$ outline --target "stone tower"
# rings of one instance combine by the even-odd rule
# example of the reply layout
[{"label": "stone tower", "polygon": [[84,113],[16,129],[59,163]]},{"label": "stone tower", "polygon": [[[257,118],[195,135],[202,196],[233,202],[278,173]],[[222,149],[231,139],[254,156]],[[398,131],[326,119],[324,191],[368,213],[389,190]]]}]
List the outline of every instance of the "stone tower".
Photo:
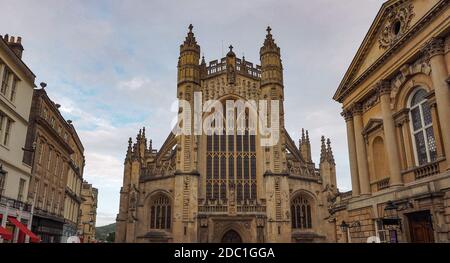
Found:
[{"label": "stone tower", "polygon": [[[173,230],[175,242],[194,242],[197,238],[197,224],[195,218],[197,214],[198,184],[199,176],[197,159],[198,151],[198,137],[193,133],[194,125],[194,119],[187,116],[191,113],[190,109],[184,109],[180,114],[187,114],[185,120],[190,120],[190,122],[183,122],[184,128],[188,133],[182,133],[176,137],[177,144],[175,182],[174,189],[174,207]],[[178,65],[177,98],[189,104],[192,110],[194,107],[194,92],[200,92],[200,67],[199,63],[200,57],[200,47],[197,43],[193,31],[192,23],[189,27],[189,31],[184,42],[180,47],[180,55]]]},{"label": "stone tower", "polygon": [[[270,27],[268,27],[266,37],[263,45],[260,50],[261,72],[261,99],[265,100],[278,102],[279,122],[279,128],[272,136],[277,137],[275,144],[268,147],[263,147],[264,162],[264,178],[266,190],[267,210],[268,210],[267,219],[268,242],[289,242],[291,234],[290,232],[289,197],[289,186],[287,178],[288,174],[287,171],[285,151],[285,142],[283,134],[284,128],[284,113],[283,106],[284,98],[283,71],[280,52],[280,49],[275,42],[272,36]],[[274,105],[271,102],[267,113],[271,112]],[[273,120],[268,117],[270,126],[274,125]]]},{"label": "stone tower", "polygon": [[[236,56],[233,45],[229,45],[229,52],[222,59],[210,61],[207,65],[204,57],[200,58],[200,49],[190,24],[186,38],[180,47],[178,66],[177,97],[179,101],[178,123],[159,150],[148,147],[144,128],[139,132],[134,145],[130,137],[125,161],[123,186],[121,190],[120,209],[117,217],[116,236],[117,242],[284,242],[320,242],[328,240],[330,228],[324,220],[327,216],[324,182],[333,181],[333,161],[327,156],[328,166],[321,163],[321,169],[316,169],[311,157],[311,146],[308,133],[303,134],[299,149],[284,128],[284,96],[283,73],[280,50],[274,40],[269,26],[263,45],[260,49],[260,66]],[[258,111],[256,123],[251,122],[252,111]],[[205,123],[210,120],[212,132],[205,130]],[[232,119],[236,125],[229,130],[226,124]],[[220,107],[225,108],[221,116],[225,119],[217,119]],[[232,106],[232,115],[227,115],[229,102]],[[243,124],[243,129],[239,130],[239,124]],[[208,102],[214,102],[210,109]]]}]

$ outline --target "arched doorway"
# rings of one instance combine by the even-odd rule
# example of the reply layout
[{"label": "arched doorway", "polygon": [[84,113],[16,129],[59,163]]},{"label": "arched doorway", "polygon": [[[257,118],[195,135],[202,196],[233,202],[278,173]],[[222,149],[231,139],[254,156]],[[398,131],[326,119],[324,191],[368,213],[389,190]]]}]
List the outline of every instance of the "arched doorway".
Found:
[{"label": "arched doorway", "polygon": [[242,239],[240,235],[235,231],[233,230],[229,230],[224,234],[222,238],[221,243],[242,243]]}]

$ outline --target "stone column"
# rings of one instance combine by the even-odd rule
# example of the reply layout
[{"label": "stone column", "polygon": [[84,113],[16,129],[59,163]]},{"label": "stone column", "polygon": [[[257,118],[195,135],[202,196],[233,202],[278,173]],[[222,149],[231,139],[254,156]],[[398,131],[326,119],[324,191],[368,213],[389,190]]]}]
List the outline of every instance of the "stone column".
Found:
[{"label": "stone column", "polygon": [[395,125],[390,106],[390,95],[391,87],[389,81],[382,80],[377,83],[376,87],[380,94],[380,101],[383,121],[383,125],[385,140],[385,148],[388,159],[390,175],[390,186],[397,186],[403,184],[400,169],[400,162],[396,136]]},{"label": "stone column", "polygon": [[5,66],[4,64],[0,64],[0,88],[2,84],[3,77]]},{"label": "stone column", "polygon": [[444,40],[439,38],[432,38],[425,46],[423,50],[426,55],[428,56],[431,68],[431,77],[435,94],[437,105],[439,121],[441,125],[441,130],[444,152],[447,159],[447,170],[450,169],[450,98],[450,89],[446,81],[448,77],[448,73],[444,56]]},{"label": "stone column", "polygon": [[414,151],[412,146],[411,145],[412,140],[411,138],[411,134],[409,128],[409,117],[407,117],[402,125],[402,133],[404,141],[405,150],[406,158],[406,169],[408,169],[414,166]]},{"label": "stone column", "polygon": [[433,123],[432,124],[435,138],[436,154],[438,158],[444,156],[442,148],[443,147],[442,142],[442,137],[440,129],[440,125],[438,115],[438,111],[436,102],[436,98],[434,96],[431,98],[427,97],[430,108],[431,108],[432,118]]},{"label": "stone column", "polygon": [[350,170],[351,175],[352,191],[353,196],[360,196],[360,187],[358,175],[358,167],[356,150],[355,137],[354,125],[353,116],[350,110],[345,110],[341,115],[345,118],[347,130],[347,136],[349,156]]},{"label": "stone column", "polygon": [[365,140],[362,134],[363,127],[362,112],[362,106],[359,102],[353,106],[354,129],[356,149],[358,169],[360,187],[360,191],[362,195],[370,195],[370,186],[368,168],[366,147]]}]

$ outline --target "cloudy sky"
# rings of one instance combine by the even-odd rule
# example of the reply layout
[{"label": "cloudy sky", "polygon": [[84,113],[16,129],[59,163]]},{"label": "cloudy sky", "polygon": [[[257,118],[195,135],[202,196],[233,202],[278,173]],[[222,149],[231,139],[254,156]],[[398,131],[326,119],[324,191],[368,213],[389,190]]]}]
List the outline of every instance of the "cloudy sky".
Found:
[{"label": "cloudy sky", "polygon": [[259,49],[263,42],[268,24],[272,27],[275,40],[281,48],[284,70],[286,127],[296,142],[299,138],[301,127],[309,130],[312,143],[314,160],[318,161],[320,152],[320,136],[324,135],[331,138],[337,164],[338,184],[341,191],[351,190],[345,124],[340,114],[340,105],[332,100],[332,96],[383,1],[379,0],[307,0],[209,1],[133,0],[122,1],[0,0],[2,9],[0,20],[0,34],[22,36],[25,49],[23,59],[37,76],[36,83],[44,82],[48,84],[47,91],[54,101],[62,105],[61,110],[66,119],[72,119],[85,146],[86,164],[84,177],[99,189],[98,226],[114,222],[119,202],[119,192],[122,181],[123,163],[128,137],[135,137],[140,127],[146,126],[148,136],[152,138],[154,147],[160,147],[170,131],[170,123],[175,115],[169,109],[176,95],[176,69],[179,47],[186,34],[188,25],[192,22],[197,40],[207,61],[223,57],[225,47],[232,44],[237,55],[259,64]]}]

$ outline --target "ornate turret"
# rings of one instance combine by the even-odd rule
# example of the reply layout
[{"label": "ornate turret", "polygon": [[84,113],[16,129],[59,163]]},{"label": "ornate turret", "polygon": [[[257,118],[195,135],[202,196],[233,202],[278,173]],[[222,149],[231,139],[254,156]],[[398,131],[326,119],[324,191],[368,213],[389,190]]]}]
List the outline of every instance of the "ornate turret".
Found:
[{"label": "ornate turret", "polygon": [[128,141],[128,145],[126,157],[126,161],[127,161],[131,160],[132,150],[132,138],[130,137]]},{"label": "ornate turret", "polygon": [[329,138],[326,141],[324,136],[322,136],[321,141],[321,145],[320,168],[320,173],[324,182],[324,186],[326,186],[330,187],[333,191],[337,189],[336,186],[336,167],[334,158],[331,147],[331,142]]},{"label": "ornate turret", "polygon": [[331,146],[331,142],[329,138],[327,140],[327,158],[330,163],[334,165],[335,163],[334,157]]},{"label": "ornate turret", "polygon": [[302,137],[299,144],[299,149],[304,160],[307,162],[311,163],[312,161],[311,151],[311,147],[308,130],[306,130],[306,135],[305,136],[305,131],[303,128],[302,130]]},{"label": "ornate turret", "polygon": [[267,27],[267,34],[263,45],[260,50],[261,70],[262,70],[261,77],[261,86],[269,84],[279,84],[282,88],[283,84],[282,64],[280,56],[280,49],[275,42],[272,36],[270,27]]},{"label": "ornate turret", "polygon": [[192,31],[193,27],[192,24],[188,26],[189,31],[184,42],[180,47],[180,55],[178,63],[178,85],[182,84],[186,82],[192,82],[198,84],[200,83],[200,69],[199,65],[200,55],[200,47],[197,43],[193,32]]},{"label": "ornate turret", "polygon": [[325,141],[325,137],[323,136],[321,136],[321,146],[320,163],[321,163],[325,162],[327,159],[327,151]]}]

